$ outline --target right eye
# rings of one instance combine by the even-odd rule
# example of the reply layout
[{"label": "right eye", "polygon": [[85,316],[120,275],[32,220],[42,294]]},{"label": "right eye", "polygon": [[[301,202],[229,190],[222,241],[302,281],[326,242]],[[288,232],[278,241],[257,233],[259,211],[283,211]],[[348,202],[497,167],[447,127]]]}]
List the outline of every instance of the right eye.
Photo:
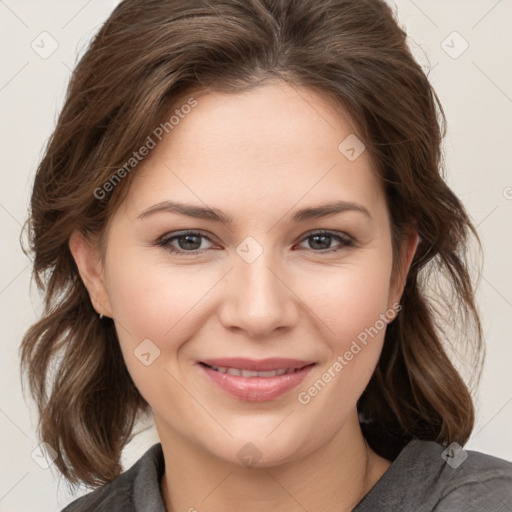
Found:
[{"label": "right eye", "polygon": [[200,254],[209,248],[202,247],[201,249],[203,239],[213,243],[210,237],[196,231],[183,231],[181,232],[169,233],[160,238],[156,243],[159,246],[164,248],[172,253],[179,254]]}]

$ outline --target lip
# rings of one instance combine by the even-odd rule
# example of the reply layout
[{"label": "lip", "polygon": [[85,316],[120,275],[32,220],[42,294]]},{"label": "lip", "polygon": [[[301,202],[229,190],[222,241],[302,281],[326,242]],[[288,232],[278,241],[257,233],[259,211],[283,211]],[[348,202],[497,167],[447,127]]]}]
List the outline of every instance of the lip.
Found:
[{"label": "lip", "polygon": [[206,359],[199,361],[210,366],[237,368],[242,370],[261,371],[269,371],[281,369],[300,369],[315,362],[309,361],[286,358],[269,358],[258,360],[243,358],[218,358],[216,359]]},{"label": "lip", "polygon": [[[226,393],[236,398],[247,401],[257,402],[270,401],[282,396],[296,387],[301,383],[315,364],[314,362],[282,358],[271,358],[260,360],[256,360],[240,358],[224,358],[222,359],[209,359],[198,362],[198,366],[205,376],[219,388]],[[252,371],[269,371],[282,369],[295,370],[294,372],[272,377],[246,377],[224,373],[215,370],[209,366],[234,368]]]}]

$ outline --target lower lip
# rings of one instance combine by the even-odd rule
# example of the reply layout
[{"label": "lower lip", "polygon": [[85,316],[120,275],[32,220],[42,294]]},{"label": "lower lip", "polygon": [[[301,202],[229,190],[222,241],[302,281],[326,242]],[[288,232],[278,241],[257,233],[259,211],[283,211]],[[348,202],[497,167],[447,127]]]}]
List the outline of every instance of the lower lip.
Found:
[{"label": "lower lip", "polygon": [[245,377],[218,372],[207,366],[199,364],[201,369],[211,380],[216,385],[222,390],[228,394],[242,400],[257,402],[269,401],[277,398],[285,394],[299,385],[304,379],[314,365],[310,365],[298,370],[293,373],[272,377]]}]

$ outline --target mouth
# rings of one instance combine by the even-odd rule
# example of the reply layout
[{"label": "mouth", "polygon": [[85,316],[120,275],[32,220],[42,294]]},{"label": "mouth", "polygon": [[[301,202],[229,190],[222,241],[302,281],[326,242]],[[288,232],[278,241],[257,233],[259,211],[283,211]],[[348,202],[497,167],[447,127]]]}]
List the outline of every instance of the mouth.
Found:
[{"label": "mouth", "polygon": [[237,358],[222,359],[199,361],[198,365],[202,371],[216,387],[235,398],[247,401],[259,402],[272,400],[284,395],[300,384],[316,363],[307,361],[277,358],[261,360],[253,360]]},{"label": "mouth", "polygon": [[203,363],[201,363],[213,370],[222,373],[226,373],[231,375],[235,375],[247,378],[260,377],[266,378],[279,376],[287,374],[294,373],[299,370],[295,369],[285,368],[274,370],[264,371],[260,371],[246,370],[237,368],[225,367],[219,367],[207,365]]}]

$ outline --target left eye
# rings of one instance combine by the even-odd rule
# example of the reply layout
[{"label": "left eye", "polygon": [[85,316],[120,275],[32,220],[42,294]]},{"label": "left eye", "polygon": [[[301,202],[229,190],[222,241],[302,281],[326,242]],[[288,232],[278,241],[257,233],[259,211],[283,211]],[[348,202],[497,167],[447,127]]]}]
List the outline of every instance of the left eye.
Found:
[{"label": "left eye", "polygon": [[[303,240],[304,241],[310,240],[310,246],[314,249],[318,249],[323,250],[320,252],[331,252],[341,250],[345,248],[353,246],[353,240],[347,236],[327,231],[321,231],[308,234]],[[338,245],[333,248],[330,245],[332,241],[337,241]],[[313,252],[318,252],[317,250],[313,250]]]},{"label": "left eye", "polygon": [[[173,253],[190,254],[198,254],[209,248],[201,247],[203,239],[213,244],[212,238],[199,232],[182,232],[168,236],[166,235],[156,242],[156,245],[160,246]],[[310,252],[318,253],[322,253],[338,251],[353,246],[354,244],[353,240],[346,235],[344,235],[328,231],[318,231],[309,234],[302,238],[301,243],[309,240],[310,248],[303,247]],[[331,242],[339,242],[336,246],[332,247]]]}]

